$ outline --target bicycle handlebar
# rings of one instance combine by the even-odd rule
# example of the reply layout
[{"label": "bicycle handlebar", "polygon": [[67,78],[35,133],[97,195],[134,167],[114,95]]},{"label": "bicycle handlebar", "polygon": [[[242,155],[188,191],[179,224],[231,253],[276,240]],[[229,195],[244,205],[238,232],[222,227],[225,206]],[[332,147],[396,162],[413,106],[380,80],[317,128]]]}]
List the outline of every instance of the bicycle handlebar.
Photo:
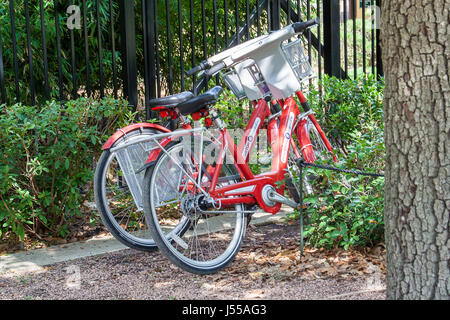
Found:
[{"label": "bicycle handlebar", "polygon": [[205,72],[208,77],[211,77],[215,74],[227,66],[226,65],[224,62],[222,62],[214,66],[206,71]]},{"label": "bicycle handlebar", "polygon": [[[261,37],[249,41],[251,43],[244,43],[233,48],[226,50],[220,54],[215,56],[215,61],[210,59],[202,62],[197,66],[186,72],[187,76],[191,76],[201,71],[205,71],[205,73],[209,78],[224,68],[229,67],[229,63],[224,62],[223,59],[240,50],[245,50],[251,46],[255,46],[257,41],[261,42]],[[291,27],[295,34],[301,33],[312,26],[321,24],[319,18],[315,18],[307,21],[294,23],[291,25],[283,29],[285,31],[278,30],[285,33],[281,37],[289,36],[289,34],[293,35],[291,30],[290,32],[286,28]],[[274,35],[274,34],[268,36],[270,37]]]},{"label": "bicycle handlebar", "polygon": [[209,65],[206,60],[202,62],[197,66],[193,68],[186,72],[187,77],[188,76],[191,76],[199,72],[208,68],[209,68]]},{"label": "bicycle handlebar", "polygon": [[313,19],[303,22],[297,22],[291,25],[296,33],[300,33],[306,30],[306,29],[315,25],[319,25],[320,23],[320,22],[319,18]]}]

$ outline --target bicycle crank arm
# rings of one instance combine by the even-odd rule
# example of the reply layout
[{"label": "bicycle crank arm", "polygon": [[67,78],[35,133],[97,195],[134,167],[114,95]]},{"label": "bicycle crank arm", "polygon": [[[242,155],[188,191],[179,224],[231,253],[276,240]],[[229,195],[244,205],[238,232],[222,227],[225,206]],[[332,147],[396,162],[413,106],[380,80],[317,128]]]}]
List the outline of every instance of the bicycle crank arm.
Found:
[{"label": "bicycle crank arm", "polygon": [[267,193],[267,198],[271,201],[281,203],[289,206],[295,209],[299,209],[300,208],[300,204],[293,201],[281,195],[274,190],[272,190]]}]

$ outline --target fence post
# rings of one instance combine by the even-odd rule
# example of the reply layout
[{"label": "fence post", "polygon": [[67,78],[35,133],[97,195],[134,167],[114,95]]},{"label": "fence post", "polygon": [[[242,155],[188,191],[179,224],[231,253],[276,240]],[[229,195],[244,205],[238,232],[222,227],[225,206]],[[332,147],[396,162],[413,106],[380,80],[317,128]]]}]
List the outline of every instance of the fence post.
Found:
[{"label": "fence post", "polygon": [[150,111],[149,103],[150,99],[156,98],[156,85],[155,50],[155,6],[153,0],[143,0],[143,26],[145,67],[144,77],[145,79],[145,100],[146,120],[154,118],[156,114]]},{"label": "fence post", "polygon": [[381,20],[380,22],[381,8],[381,0],[376,0],[376,20],[377,18],[376,25],[376,67],[377,79],[384,76],[382,60],[382,52],[380,34],[380,26]]},{"label": "fence post", "polygon": [[324,70],[327,75],[345,79],[346,75],[341,75],[340,58],[340,11],[339,4],[340,0],[323,0],[323,15],[324,37]]},{"label": "fence post", "polygon": [[124,95],[133,109],[133,111],[136,111],[138,102],[137,79],[136,43],[135,20],[134,1],[124,0],[120,0],[119,6],[120,10],[120,22],[121,40],[122,62],[122,74]]},{"label": "fence post", "polygon": [[281,25],[281,21],[280,12],[281,9],[280,0],[269,0],[270,12],[270,30],[279,30]]}]

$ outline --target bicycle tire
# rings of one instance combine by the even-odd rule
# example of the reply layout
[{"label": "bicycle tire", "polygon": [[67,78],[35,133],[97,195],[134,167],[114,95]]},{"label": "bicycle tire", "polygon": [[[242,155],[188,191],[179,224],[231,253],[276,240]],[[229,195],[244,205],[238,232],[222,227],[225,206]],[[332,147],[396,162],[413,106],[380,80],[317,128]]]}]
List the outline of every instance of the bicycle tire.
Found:
[{"label": "bicycle tire", "polygon": [[[158,192],[156,188],[161,185],[158,181],[160,171],[164,164],[166,170],[162,172],[176,172],[170,169],[166,163],[169,163],[170,157],[162,153],[153,168],[149,168],[145,174],[143,186],[144,190],[144,211],[150,231],[161,252],[174,264],[183,269],[191,273],[198,274],[211,274],[225,267],[233,260],[240,249],[245,234],[247,223],[247,216],[243,211],[245,210],[244,205],[236,205],[236,207],[241,206],[237,213],[233,213],[236,220],[230,243],[221,255],[207,261],[199,261],[192,258],[192,251],[190,257],[185,256],[177,250],[185,251],[188,250],[197,251],[197,260],[199,256],[198,252],[202,250],[197,248],[205,242],[205,238],[210,239],[209,246],[217,239],[209,233],[206,237],[200,230],[197,238],[195,228],[201,225],[200,229],[213,228],[209,225],[208,219],[216,219],[220,215],[209,218],[207,213],[201,213],[193,218],[190,215],[189,219],[197,220],[190,223],[190,227],[186,235],[185,239],[172,239],[169,235],[168,227],[160,225],[159,216],[163,222],[169,219],[164,217],[165,212],[161,212],[157,213],[157,206],[164,202]],[[178,154],[181,152],[179,143],[175,143],[166,149],[168,154]],[[184,200],[187,196],[187,192],[176,209],[178,217],[182,214],[184,218],[188,219],[187,214],[184,212],[180,212]],[[227,175],[233,175],[238,174],[234,166],[229,166],[223,165],[224,170],[228,170]],[[176,191],[181,189],[181,183],[183,176],[172,181],[178,181],[172,191]],[[177,199],[181,199],[182,193],[181,196],[175,195]],[[222,234],[229,232],[225,229]],[[163,230],[168,231],[165,235]],[[221,224],[216,222],[216,226]],[[166,180],[171,177],[165,177]],[[195,245],[193,239],[195,237]]]},{"label": "bicycle tire", "polygon": [[[323,139],[315,125],[309,118],[307,121],[307,127],[308,135],[310,139],[312,146],[314,152],[317,159],[324,159],[325,154],[329,155],[332,150],[329,150],[326,145],[326,143]],[[294,183],[290,175],[286,180],[287,191],[291,199],[298,203],[300,200],[299,190]],[[308,189],[312,190],[312,188],[309,184],[307,176],[305,178],[306,188],[304,189],[308,190]],[[293,166],[297,166],[294,158],[293,160]]]},{"label": "bicycle tire", "polygon": [[[143,212],[138,212],[138,207],[131,196],[126,194],[128,187],[126,184],[126,180],[122,182],[124,185],[122,189],[124,193],[120,200],[126,203],[131,210],[130,215],[134,213],[138,226],[140,221],[144,220],[143,226],[139,230],[136,228],[132,230],[128,228],[130,218],[124,226],[122,223],[124,216],[119,222],[116,217],[121,218],[120,212],[115,209],[120,207],[123,203],[114,204],[108,199],[107,184],[107,179],[115,179],[116,174],[114,170],[118,170],[117,179],[119,181],[120,167],[115,154],[111,153],[110,150],[105,150],[99,159],[95,173],[94,180],[94,191],[96,206],[100,214],[101,220],[111,234],[119,241],[128,247],[142,251],[152,251],[157,250],[157,246],[148,231]],[[127,133],[127,141],[137,136],[148,135],[153,135],[160,132],[156,130],[147,128],[139,128]],[[112,147],[116,147],[125,141],[125,137],[122,137]]]}]

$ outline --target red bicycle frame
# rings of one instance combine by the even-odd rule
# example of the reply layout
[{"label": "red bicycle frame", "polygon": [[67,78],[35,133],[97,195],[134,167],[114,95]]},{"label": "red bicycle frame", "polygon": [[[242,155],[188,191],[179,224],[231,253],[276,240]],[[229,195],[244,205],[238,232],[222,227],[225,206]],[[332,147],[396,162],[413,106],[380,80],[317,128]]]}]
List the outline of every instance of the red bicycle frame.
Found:
[{"label": "red bicycle frame", "polygon": [[[275,214],[281,209],[281,202],[271,207],[266,204],[262,198],[262,188],[267,185],[272,186],[281,196],[285,189],[284,185],[277,187],[276,182],[283,180],[287,169],[290,147],[298,159],[302,153],[304,160],[311,163],[317,161],[309,136],[306,117],[296,123],[300,110],[294,98],[290,97],[284,100],[273,101],[272,104],[279,103],[282,108],[281,116],[270,118],[271,113],[270,107],[264,99],[252,102],[254,109],[238,146],[236,146],[233,139],[226,128],[220,130],[222,145],[215,168],[211,171],[212,177],[208,191],[212,198],[222,206],[229,206],[240,203],[251,204],[257,204],[265,211]],[[260,131],[264,124],[267,117],[269,120],[267,125],[268,141],[271,146],[273,158],[271,166],[271,171],[255,176],[248,165],[249,155],[254,146]],[[241,177],[241,182],[217,188],[217,184],[227,150],[232,154],[233,161]],[[307,115],[317,129],[328,150],[333,154],[331,146],[313,114]],[[296,94],[305,111],[309,110],[303,93],[299,90]],[[156,161],[161,149],[155,149],[149,155],[147,163]],[[160,142],[161,147],[165,147],[175,138],[169,136]],[[301,148],[300,152],[294,143],[293,134],[297,139]],[[190,123],[183,123],[183,129],[192,129]],[[336,160],[334,153],[332,158]]]},{"label": "red bicycle frame", "polygon": [[[240,203],[257,204],[265,211],[275,214],[280,210],[281,203],[269,207],[262,198],[262,189],[267,185],[271,185],[280,195],[284,193],[285,186],[276,187],[276,182],[283,180],[287,168],[290,148],[293,147],[297,157],[300,155],[292,139],[294,133],[301,145],[301,151],[306,161],[311,162],[316,160],[306,126],[306,119],[301,120],[297,127],[295,124],[300,111],[294,98],[290,97],[282,102],[282,112],[278,122],[275,117],[268,122],[269,140],[272,146],[272,152],[273,156],[271,172],[254,176],[248,164],[248,151],[254,146],[255,136],[259,131],[265,118],[270,115],[270,111],[265,100],[261,99],[254,104],[255,108],[238,148],[226,128],[220,130],[223,143],[208,191],[212,198],[221,205],[226,206]],[[242,178],[241,182],[217,188],[217,183],[227,150],[232,154],[234,163]],[[331,147],[322,130],[318,130],[326,143],[328,149],[332,152]],[[300,91],[297,95],[304,98]]]}]

